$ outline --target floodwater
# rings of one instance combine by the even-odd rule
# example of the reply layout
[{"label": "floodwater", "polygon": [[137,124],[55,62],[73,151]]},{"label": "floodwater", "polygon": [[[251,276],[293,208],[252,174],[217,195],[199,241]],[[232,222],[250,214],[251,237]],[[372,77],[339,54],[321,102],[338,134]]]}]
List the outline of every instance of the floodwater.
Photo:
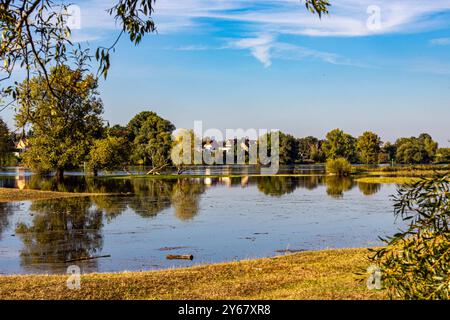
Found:
[{"label": "floodwater", "polygon": [[[80,266],[83,273],[149,270],[278,255],[285,250],[313,250],[329,248],[364,247],[380,245],[378,237],[392,235],[401,227],[401,222],[395,222],[390,195],[395,193],[396,186],[357,183],[349,178],[326,177],[322,176],[291,177],[191,178],[169,180],[119,177],[114,178],[102,177],[96,179],[76,175],[68,177],[59,185],[53,178],[42,178],[6,169],[0,173],[0,186],[66,191],[116,193],[116,195],[72,198],[11,203],[0,203],[0,274],[66,273],[67,267],[74,264]],[[168,254],[193,254],[194,261],[165,259]],[[73,260],[107,255],[111,257],[83,261],[69,262]]]}]

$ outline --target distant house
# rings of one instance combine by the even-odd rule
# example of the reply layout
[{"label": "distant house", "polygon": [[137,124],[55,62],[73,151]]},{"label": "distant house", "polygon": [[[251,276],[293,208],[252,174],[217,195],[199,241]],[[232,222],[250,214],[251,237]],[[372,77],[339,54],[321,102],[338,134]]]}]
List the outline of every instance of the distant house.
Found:
[{"label": "distant house", "polygon": [[25,138],[21,138],[15,145],[15,150],[16,150],[14,154],[17,156],[19,156],[23,153],[29,149],[29,143],[27,139]]},{"label": "distant house", "polygon": [[234,144],[234,140],[227,140],[224,147],[220,147],[219,150],[226,153],[229,152],[231,152],[233,149]]},{"label": "distant house", "polygon": [[219,144],[214,140],[210,140],[208,139],[204,144],[203,149],[207,151],[213,151],[218,150],[219,146]]}]

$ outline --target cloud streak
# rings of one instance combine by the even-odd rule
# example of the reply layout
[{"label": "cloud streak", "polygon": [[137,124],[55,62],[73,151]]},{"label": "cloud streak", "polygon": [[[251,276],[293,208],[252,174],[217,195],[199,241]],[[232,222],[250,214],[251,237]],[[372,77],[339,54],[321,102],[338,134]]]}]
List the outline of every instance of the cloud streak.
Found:
[{"label": "cloud streak", "polygon": [[258,37],[250,38],[246,38],[231,42],[229,47],[240,49],[249,49],[252,55],[266,67],[270,67],[272,63],[271,60],[271,55],[270,51],[274,46],[274,40],[272,36],[268,35],[261,35]]},{"label": "cloud streak", "polygon": [[435,39],[433,39],[429,42],[433,45],[440,46],[449,46],[450,44],[450,38],[439,38]]},{"label": "cloud streak", "polygon": [[307,59],[320,61],[331,64],[338,65],[344,65],[357,67],[372,68],[374,67],[354,62],[342,57],[335,53],[320,51],[306,47],[295,45],[289,43],[277,41],[275,36],[267,34],[262,34],[254,37],[230,41],[227,48],[245,50],[249,50],[252,56],[260,62],[267,68],[271,66],[273,59],[301,61]]},{"label": "cloud streak", "polygon": [[[368,23],[373,17],[370,8],[374,7],[374,0],[333,0],[329,16],[325,16],[321,19],[307,11],[299,0],[158,0],[155,4],[154,18],[159,34],[174,34],[197,33],[211,35],[220,34],[224,31],[233,37],[222,49],[231,49],[246,50],[266,68],[271,67],[273,59],[283,59],[296,60],[313,59],[336,65],[366,66],[351,61],[333,53],[325,52],[277,41],[282,35],[294,35],[314,37],[361,37],[382,34],[410,33],[428,31],[450,26],[450,0],[377,0],[375,8],[379,8],[379,28],[373,29],[368,27]],[[112,5],[110,0],[79,0],[75,2],[81,6],[82,28],[75,38],[93,40],[100,39],[118,27],[106,11]],[[175,50],[189,51],[218,50],[218,46],[199,44],[174,48]],[[450,38],[431,39],[430,45],[441,46],[450,45]]]},{"label": "cloud streak", "polygon": [[[261,32],[265,30],[272,33],[305,35],[312,36],[367,36],[375,34],[386,34],[404,32],[419,32],[425,30],[430,30],[449,25],[448,16],[437,17],[438,14],[449,13],[450,9],[450,0],[377,0],[376,5],[380,8],[381,18],[381,29],[374,31],[367,27],[367,20],[371,17],[367,9],[374,4],[373,0],[341,0],[333,1],[329,16],[325,16],[320,20],[315,16],[307,12],[299,0],[157,0],[155,6],[154,18],[161,33],[181,32],[188,29],[201,27],[202,31],[215,27],[215,23],[219,21],[230,21],[244,24],[247,32]],[[81,5],[84,26],[88,28],[116,28],[113,19],[105,12],[112,4],[107,0],[84,1],[77,1]]]}]

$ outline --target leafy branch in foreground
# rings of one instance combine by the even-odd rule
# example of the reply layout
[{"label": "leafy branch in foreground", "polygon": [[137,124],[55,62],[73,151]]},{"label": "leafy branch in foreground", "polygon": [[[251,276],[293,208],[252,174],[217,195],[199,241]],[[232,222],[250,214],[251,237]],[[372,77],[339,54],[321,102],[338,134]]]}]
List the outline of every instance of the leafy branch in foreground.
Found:
[{"label": "leafy branch in foreground", "polygon": [[[77,49],[70,39],[72,33],[68,23],[70,5],[55,2],[51,0],[2,0],[0,4],[0,28],[1,32],[0,47],[0,83],[7,82],[7,86],[2,88],[0,92],[0,99],[13,99],[8,102],[0,101],[4,105],[9,106],[15,101],[18,95],[18,82],[11,83],[14,73],[25,72],[25,78],[28,82],[34,76],[42,77],[46,80],[47,91],[55,97],[59,97],[59,92],[49,76],[50,68],[65,65],[71,65],[71,62],[79,60],[83,50]],[[110,47],[97,49],[96,59],[99,63],[99,74],[106,77],[110,66],[110,53],[115,47],[121,36],[126,33],[134,44],[139,44],[145,34],[155,31],[155,25],[152,18],[154,0],[121,0],[107,12],[113,16],[117,23],[122,28],[117,39]]]},{"label": "leafy branch in foreground", "polygon": [[329,1],[327,0],[303,0],[307,9],[311,12],[311,13],[316,14],[321,18],[323,14],[327,14],[329,13],[328,9],[331,5]]},{"label": "leafy branch in foreground", "polygon": [[384,240],[388,246],[375,251],[371,259],[381,267],[383,282],[391,298],[416,299],[448,299],[450,290],[450,173],[437,175],[433,178],[424,179],[413,184],[402,187],[398,190],[398,194],[394,198],[395,215],[404,221],[409,223],[407,230]]}]

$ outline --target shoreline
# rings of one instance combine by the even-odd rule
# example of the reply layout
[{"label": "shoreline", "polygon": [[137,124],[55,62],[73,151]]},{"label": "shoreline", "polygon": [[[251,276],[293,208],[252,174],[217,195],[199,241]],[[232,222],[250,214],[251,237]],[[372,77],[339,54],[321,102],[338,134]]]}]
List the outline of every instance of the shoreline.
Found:
[{"label": "shoreline", "polygon": [[191,300],[196,299],[262,299],[386,299],[385,292],[368,290],[365,284],[365,276],[357,275],[365,272],[370,263],[367,259],[369,249],[332,249],[317,251],[310,251],[267,258],[204,265],[182,268],[135,272],[81,274],[81,289],[71,290],[67,288],[68,275],[0,275],[0,299],[75,299],[79,300],[116,299],[162,299],[166,300],[179,299]]},{"label": "shoreline", "polygon": [[50,191],[46,191],[30,189],[25,189],[21,190],[16,188],[0,188],[0,203],[17,202],[23,201],[42,200],[54,199],[67,198],[80,197],[103,196],[110,196],[116,194],[106,193],[84,193],[66,192]]}]

